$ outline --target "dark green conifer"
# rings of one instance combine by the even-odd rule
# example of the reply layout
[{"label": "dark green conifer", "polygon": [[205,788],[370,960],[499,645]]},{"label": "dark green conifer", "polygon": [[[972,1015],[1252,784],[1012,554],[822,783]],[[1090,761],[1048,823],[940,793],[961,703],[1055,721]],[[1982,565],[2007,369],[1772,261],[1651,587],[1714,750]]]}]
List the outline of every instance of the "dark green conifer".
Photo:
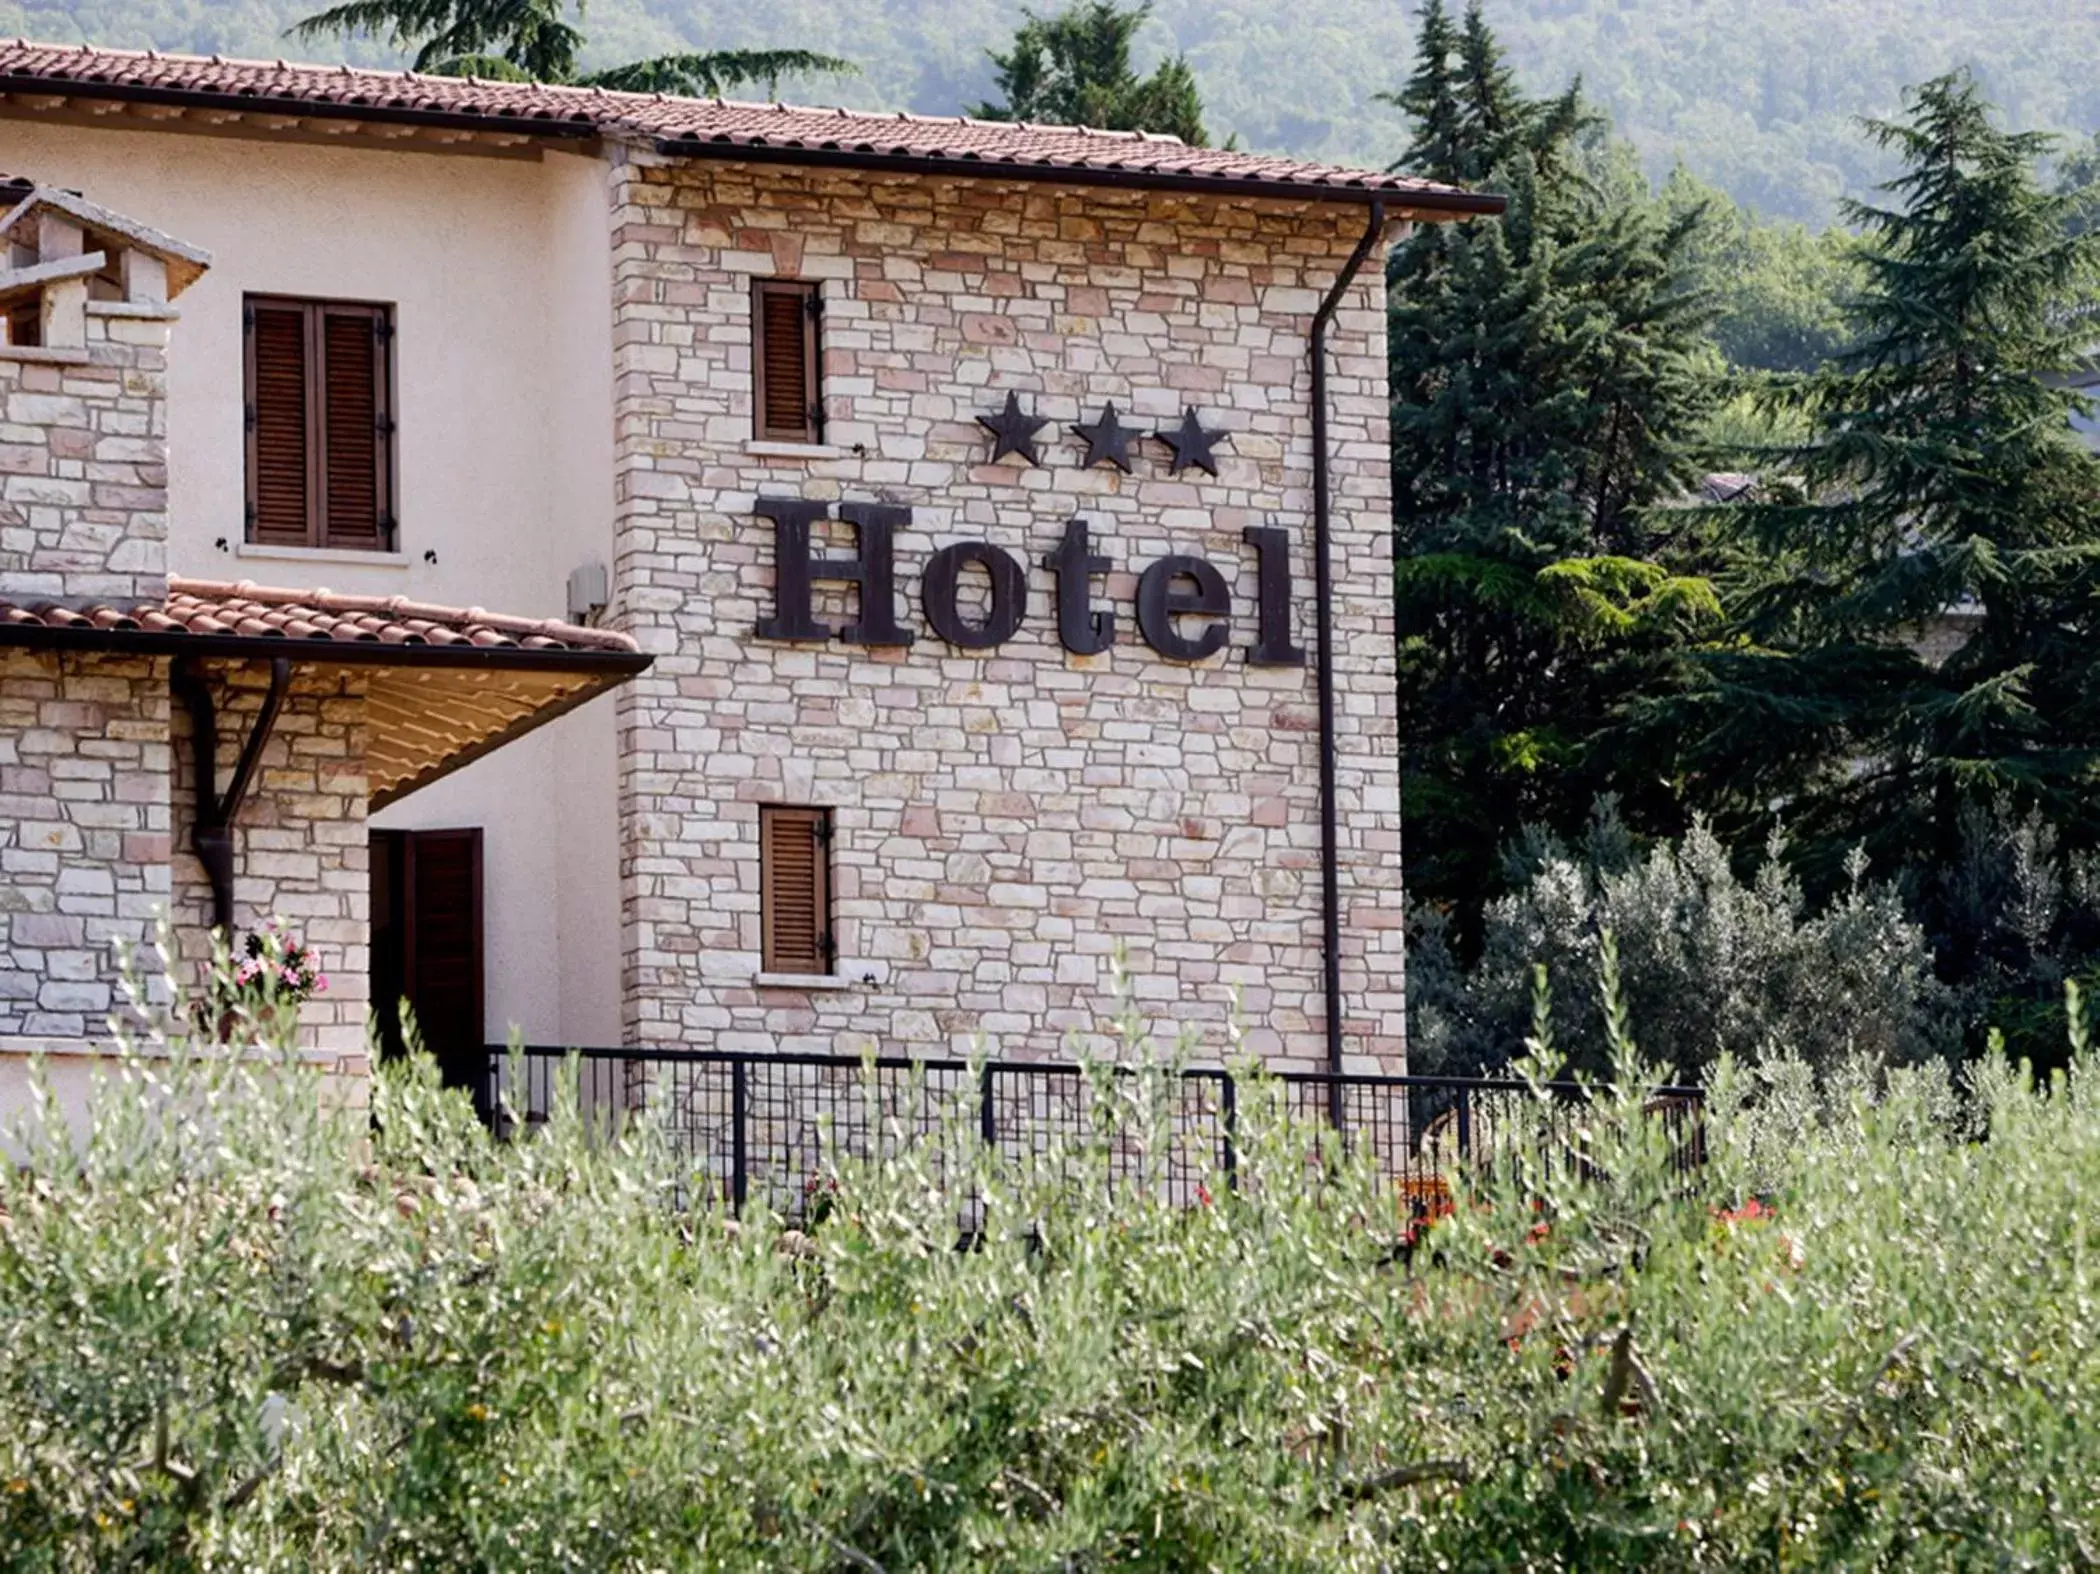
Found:
[{"label": "dark green conifer", "polygon": [[1596,121],[1576,92],[1538,101],[1520,94],[1476,5],[1457,35],[1436,6],[1425,12],[1416,68],[1400,100],[1418,117],[1409,166],[1507,193],[1505,218],[1421,229],[1397,250],[1388,274],[1398,598],[1409,883],[1418,896],[1459,906],[1461,937],[1498,879],[1499,853],[1529,823],[1576,835],[1600,792],[1618,790],[1637,828],[1677,828],[1674,785],[1645,772],[1615,738],[1624,705],[1656,684],[1719,606],[1688,549],[1684,513],[1659,509],[1695,480],[1688,442],[1712,394],[1699,299],[1682,287],[1679,260],[1690,226],[1648,202],[1624,201],[1578,175]]},{"label": "dark green conifer", "polygon": [[[1511,165],[1527,150],[1527,134],[1535,130],[1532,124],[1552,107],[1528,102],[1519,90],[1513,71],[1506,65],[1501,47],[1485,22],[1480,0],[1471,0],[1457,41],[1458,71],[1463,107],[1463,147],[1458,178],[1468,183],[1488,179],[1497,169]],[[1551,147],[1553,137],[1531,138],[1531,148]]]},{"label": "dark green conifer", "polygon": [[1465,142],[1453,59],[1459,41],[1442,0],[1427,0],[1420,17],[1415,71],[1402,90],[1376,95],[1378,101],[1394,105],[1405,112],[1414,127],[1414,140],[1394,168],[1452,184],[1465,180]]},{"label": "dark green conifer", "polygon": [[1132,65],[1132,41],[1152,12],[1149,0],[1126,11],[1113,0],[1084,0],[1047,19],[1029,11],[1007,54],[993,53],[996,82],[1006,102],[980,104],[971,112],[980,118],[1089,126],[1097,129],[1146,131],[1174,135],[1193,146],[1207,146],[1200,95],[1192,72],[1182,57],[1166,59],[1149,77],[1138,77]]},{"label": "dark green conifer", "polygon": [[1741,510],[1740,645],[1705,662],[1694,754],[1705,777],[1745,821],[1779,803],[1813,865],[1833,869],[1849,845],[1863,841],[1885,866],[1956,859],[1964,806],[2001,801],[2038,810],[2083,846],[2100,836],[2100,463],[2071,427],[2080,399],[2065,384],[2089,335],[2099,237],[2073,233],[2071,194],[2044,192],[2035,173],[2049,139],[2002,130],[1971,79],[1955,73],[1912,91],[1902,121],[1869,123],[1871,135],[1903,161],[1884,206],[1852,204],[1867,285],[1847,311],[1854,348],[1835,367],[1794,384],[1787,396],[1813,433],[1791,460],[1798,494]]},{"label": "dark green conifer", "polygon": [[[749,83],[762,84],[770,96],[784,74],[857,72],[849,61],[803,49],[674,52],[585,73],[578,68],[585,35],[568,17],[569,0],[346,0],[295,23],[289,35],[308,42],[327,37],[370,36],[402,49],[415,48],[414,69],[430,74],[597,86],[620,91],[715,96]],[[575,14],[580,23],[584,5],[578,0]]]}]

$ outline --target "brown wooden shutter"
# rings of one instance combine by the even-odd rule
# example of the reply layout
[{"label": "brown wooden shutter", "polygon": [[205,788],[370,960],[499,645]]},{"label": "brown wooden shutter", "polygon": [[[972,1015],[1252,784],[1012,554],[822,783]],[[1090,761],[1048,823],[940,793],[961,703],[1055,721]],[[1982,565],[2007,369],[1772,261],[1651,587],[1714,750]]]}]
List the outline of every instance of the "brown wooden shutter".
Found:
[{"label": "brown wooden shutter", "polygon": [[830,811],[822,809],[766,806],[760,807],[762,967],[766,972],[817,975],[831,972],[834,953],[831,931],[829,875]]},{"label": "brown wooden shutter", "polygon": [[387,323],[379,309],[331,307],[322,309],[324,427],[324,487],[320,542],[324,546],[376,550],[389,546],[386,491],[387,476],[385,342]]},{"label": "brown wooden shutter", "polygon": [[779,281],[758,281],[754,287],[754,328],[755,436],[766,440],[812,442],[821,441],[821,414],[819,322],[820,297],[814,284]]},{"label": "brown wooden shutter", "polygon": [[262,544],[380,550],[392,547],[391,311],[384,306],[251,297],[246,308],[246,356],[249,520],[248,539]]},{"label": "brown wooden shutter", "polygon": [[254,303],[250,306],[247,335],[249,400],[247,413],[250,516],[249,539],[259,544],[301,546],[314,545],[311,506],[308,312],[301,306]]}]

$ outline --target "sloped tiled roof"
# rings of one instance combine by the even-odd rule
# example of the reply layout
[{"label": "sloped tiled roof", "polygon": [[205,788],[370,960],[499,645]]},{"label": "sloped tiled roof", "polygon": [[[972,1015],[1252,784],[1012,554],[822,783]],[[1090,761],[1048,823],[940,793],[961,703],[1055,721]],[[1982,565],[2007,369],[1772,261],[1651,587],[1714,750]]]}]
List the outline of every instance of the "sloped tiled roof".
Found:
[{"label": "sloped tiled roof", "polygon": [[358,669],[365,727],[363,762],[369,807],[376,810],[470,763],[623,683],[650,664],[629,636],[616,632],[386,597],[382,598],[175,578],[161,603],[69,609],[43,604],[0,602],[0,647],[25,646],[89,655],[191,657],[231,666],[283,657],[300,667]]},{"label": "sloped tiled roof", "polygon": [[1498,212],[1502,201],[1412,177],[1224,149],[1191,147],[1177,138],[1144,133],[615,92],[602,89],[429,76],[417,73],[114,50],[16,41],[0,43],[0,92],[126,99],[253,112],[416,122],[546,136],[607,136],[651,142],[670,153],[817,163],[880,162],[950,174],[966,169],[1191,189],[1360,201],[1379,196],[1409,210]]},{"label": "sloped tiled roof", "polygon": [[235,583],[173,578],[166,602],[123,607],[100,605],[79,609],[0,602],[0,629],[36,626],[56,630],[90,630],[362,645],[465,647],[549,652],[638,652],[636,641],[619,632],[419,602],[403,597],[355,596],[324,591],[268,588],[246,581]]}]

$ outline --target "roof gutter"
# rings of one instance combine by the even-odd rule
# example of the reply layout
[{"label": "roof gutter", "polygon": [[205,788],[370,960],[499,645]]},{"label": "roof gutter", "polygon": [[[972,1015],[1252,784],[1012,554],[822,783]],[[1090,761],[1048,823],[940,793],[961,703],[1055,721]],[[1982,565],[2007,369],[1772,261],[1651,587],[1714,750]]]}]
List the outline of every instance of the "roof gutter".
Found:
[{"label": "roof gutter", "polygon": [[1164,191],[1217,196],[1364,205],[1422,215],[1455,217],[1500,214],[1507,199],[1497,194],[1439,190],[1411,191],[1358,184],[1341,185],[1246,176],[1211,176],[1116,167],[1043,163],[1011,163],[975,158],[921,155],[854,148],[742,143],[715,139],[668,137],[656,141],[656,152],[667,157],[732,162],[835,168],[925,176]]},{"label": "roof gutter", "polygon": [[1315,313],[1310,334],[1314,552],[1316,602],[1320,812],[1321,816],[1321,892],[1326,1053],[1330,1122],[1338,1132],[1343,1126],[1343,1028],[1340,965],[1341,932],[1338,863],[1337,770],[1333,648],[1331,502],[1327,407],[1326,334],[1337,309],[1386,226],[1386,210],[1382,201],[1371,202],[1364,230],[1334,283]]},{"label": "roof gutter", "polygon": [[248,114],[324,119],[343,119],[453,130],[511,134],[542,138],[586,140],[600,136],[603,130],[594,123],[578,120],[477,113],[144,85],[58,77],[33,73],[0,73],[0,93],[156,104]]}]

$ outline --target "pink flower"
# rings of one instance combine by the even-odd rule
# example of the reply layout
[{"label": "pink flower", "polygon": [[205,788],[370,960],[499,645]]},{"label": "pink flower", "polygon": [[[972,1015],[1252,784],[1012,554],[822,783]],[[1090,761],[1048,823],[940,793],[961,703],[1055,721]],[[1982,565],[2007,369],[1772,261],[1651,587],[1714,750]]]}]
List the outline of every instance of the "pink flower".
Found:
[{"label": "pink flower", "polygon": [[328,980],[326,975],[317,975],[314,987],[316,992],[326,992],[328,985]]}]

